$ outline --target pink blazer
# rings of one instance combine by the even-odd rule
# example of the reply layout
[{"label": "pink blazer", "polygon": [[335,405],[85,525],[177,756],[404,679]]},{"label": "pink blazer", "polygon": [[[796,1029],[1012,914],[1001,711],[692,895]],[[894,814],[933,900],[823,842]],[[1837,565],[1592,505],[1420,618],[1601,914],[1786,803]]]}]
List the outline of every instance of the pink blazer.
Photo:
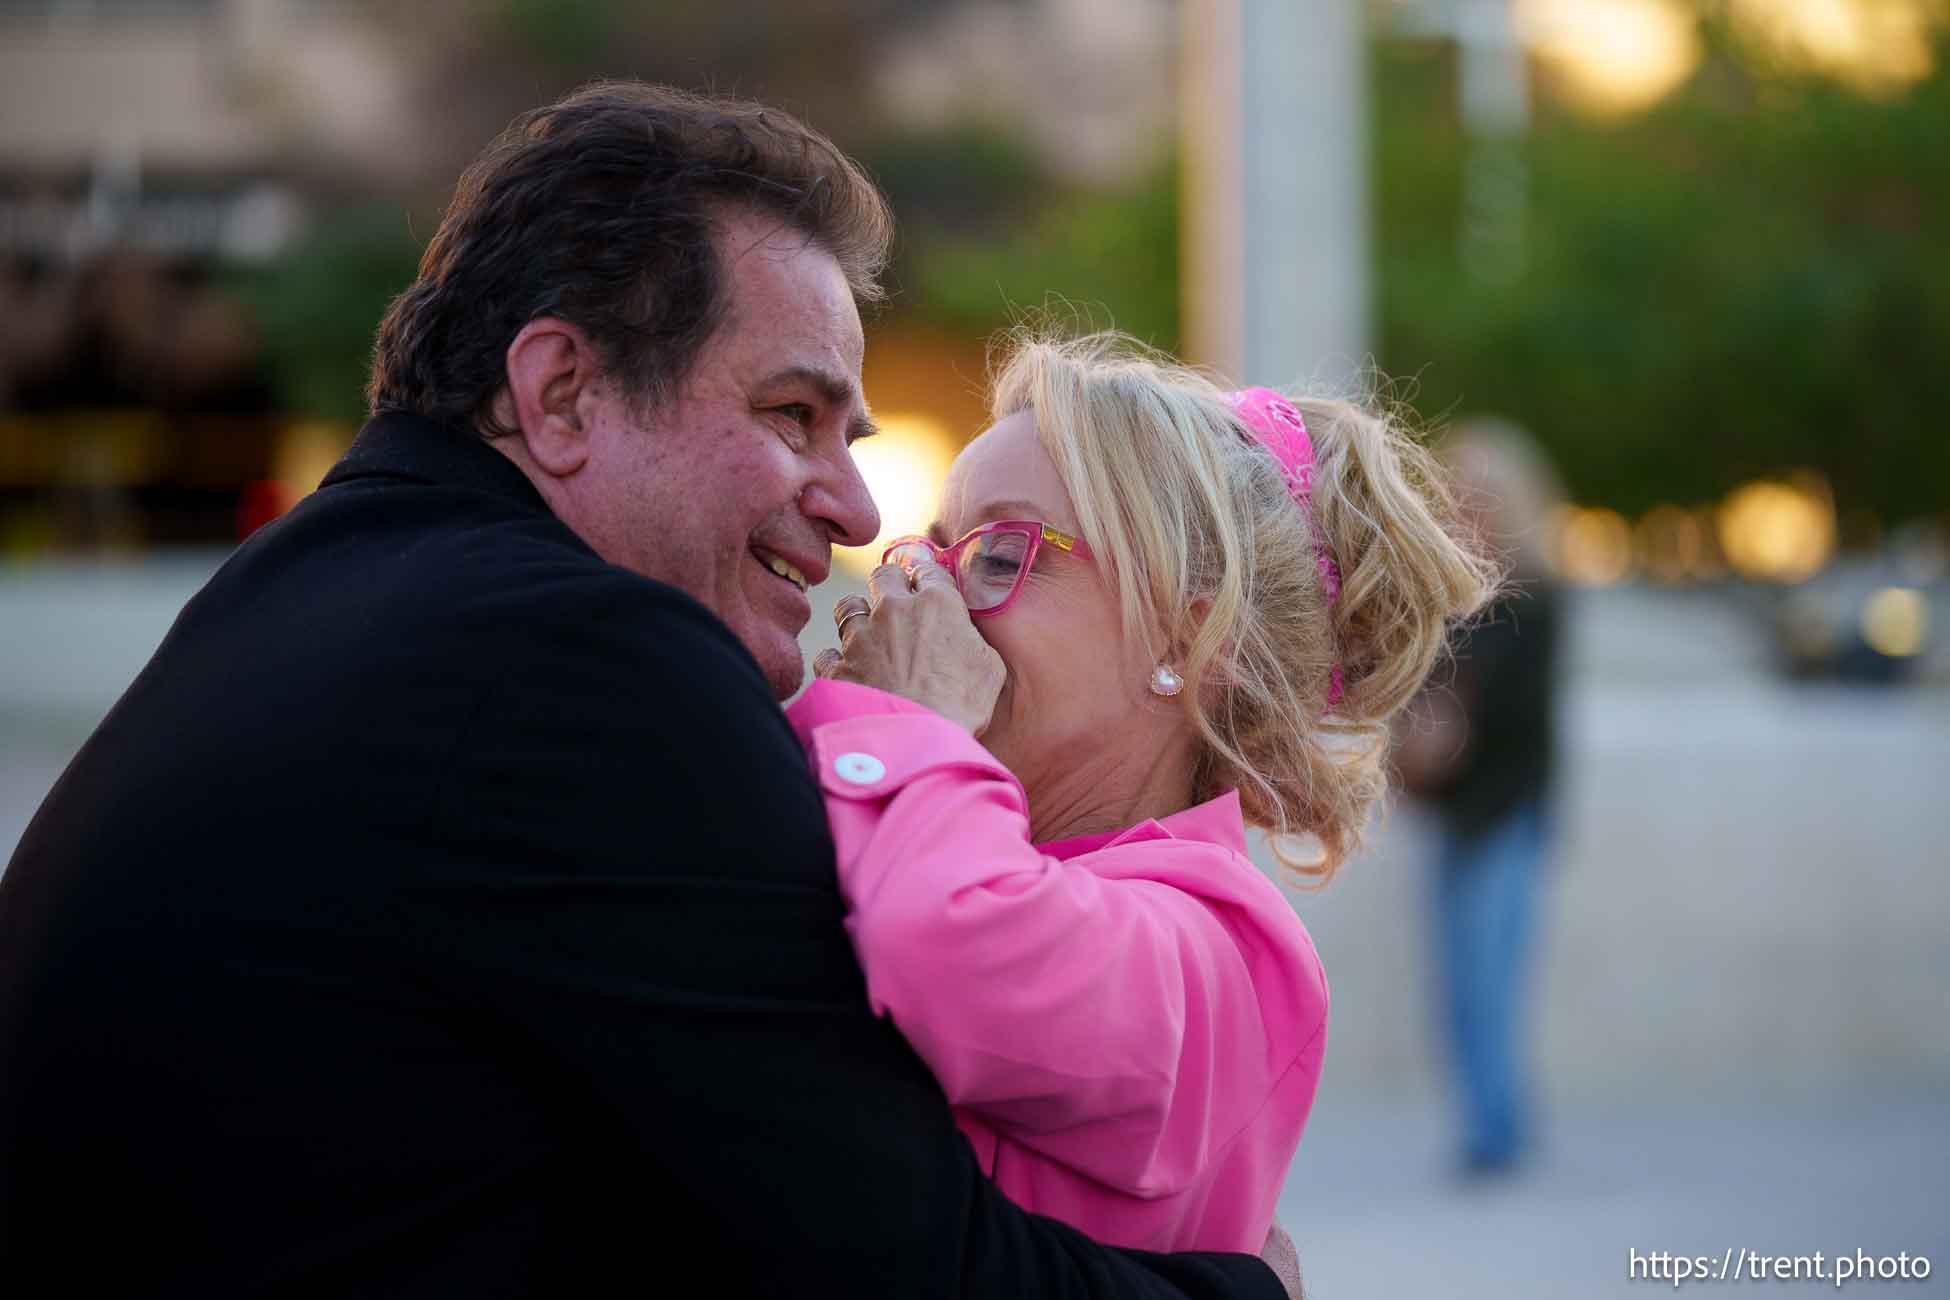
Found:
[{"label": "pink blazer", "polygon": [[1237,793],[1123,831],[1037,846],[1030,843],[1025,795],[1015,778],[963,729],[921,706],[866,687],[817,681],[787,710],[822,787],[834,837],[848,925],[875,1012],[889,1016],[939,1079],[985,1171],[1020,1206],[1064,1221],[1109,1244],[1154,1250],[1260,1251],[1317,1088],[1325,1043],[1329,991],[1312,941],[1280,892],[1248,858]]}]

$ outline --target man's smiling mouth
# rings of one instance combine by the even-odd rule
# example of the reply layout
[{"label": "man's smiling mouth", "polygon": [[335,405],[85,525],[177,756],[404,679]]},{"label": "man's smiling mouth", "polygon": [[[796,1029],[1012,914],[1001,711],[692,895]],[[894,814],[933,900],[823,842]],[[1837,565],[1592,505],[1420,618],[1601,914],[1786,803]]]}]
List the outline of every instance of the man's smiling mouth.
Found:
[{"label": "man's smiling mouth", "polygon": [[755,547],[751,551],[774,574],[791,582],[803,593],[808,589],[809,584],[805,576],[798,568],[782,558],[768,551]]}]

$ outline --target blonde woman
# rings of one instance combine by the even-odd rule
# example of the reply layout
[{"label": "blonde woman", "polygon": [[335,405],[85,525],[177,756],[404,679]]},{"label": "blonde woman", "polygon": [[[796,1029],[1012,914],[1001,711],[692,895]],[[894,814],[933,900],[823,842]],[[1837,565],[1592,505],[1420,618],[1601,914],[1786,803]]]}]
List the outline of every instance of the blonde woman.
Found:
[{"label": "blonde woman", "polygon": [[929,536],[895,542],[862,597],[837,608],[843,651],[822,655],[817,681],[790,710],[825,794],[851,933],[876,1010],[890,1018],[938,1077],[986,1171],[1015,1201],[1118,1246],[1260,1252],[1320,1078],[1328,988],[1311,940],[1277,889],[1247,858],[1246,827],[1268,829],[1289,866],[1325,879],[1353,849],[1383,785],[1388,721],[1421,685],[1452,621],[1477,609],[1491,581],[1484,563],[1456,538],[1434,461],[1385,418],[1337,401],[1291,401],[1265,388],[1232,393],[1111,333],[1074,341],[1020,340],[993,386],[994,424],[957,458]]}]

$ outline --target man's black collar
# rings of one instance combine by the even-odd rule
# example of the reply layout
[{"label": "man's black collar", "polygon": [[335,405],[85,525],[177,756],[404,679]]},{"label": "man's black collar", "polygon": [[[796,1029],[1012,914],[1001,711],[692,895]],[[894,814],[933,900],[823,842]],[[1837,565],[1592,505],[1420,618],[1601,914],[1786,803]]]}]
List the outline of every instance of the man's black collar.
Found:
[{"label": "man's black collar", "polygon": [[449,427],[413,413],[394,411],[375,416],[364,425],[345,455],[322,480],[321,487],[367,477],[391,477],[467,488],[506,498],[543,512],[549,509],[531,482],[510,459],[473,432]]}]

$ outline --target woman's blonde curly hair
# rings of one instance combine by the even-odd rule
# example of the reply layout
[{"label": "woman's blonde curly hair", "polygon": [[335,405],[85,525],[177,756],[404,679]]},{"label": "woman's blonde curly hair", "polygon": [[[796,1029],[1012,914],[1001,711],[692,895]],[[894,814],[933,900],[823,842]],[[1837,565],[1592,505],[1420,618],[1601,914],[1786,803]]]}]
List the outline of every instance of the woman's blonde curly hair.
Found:
[{"label": "woman's blonde curly hair", "polygon": [[[1415,695],[1446,645],[1451,625],[1483,607],[1498,582],[1493,563],[1462,533],[1443,469],[1392,412],[1345,400],[1297,397],[1317,458],[1309,510],[1298,509],[1274,458],[1262,448],[1213,380],[1112,330],[1067,339],[1025,328],[1009,335],[991,381],[994,418],[1029,411],[1076,509],[1078,522],[1119,597],[1126,631],[1198,687],[1185,698],[1203,743],[1195,771],[1195,803],[1236,787],[1247,822],[1273,833],[1272,850],[1286,867],[1322,884],[1357,847],[1370,812],[1385,792],[1390,718]],[[1329,605],[1314,554],[1321,538],[1342,572],[1342,593]],[[1338,663],[1345,688],[1330,704],[1332,673]],[[1311,836],[1319,848],[1305,853],[1298,836]]]}]

